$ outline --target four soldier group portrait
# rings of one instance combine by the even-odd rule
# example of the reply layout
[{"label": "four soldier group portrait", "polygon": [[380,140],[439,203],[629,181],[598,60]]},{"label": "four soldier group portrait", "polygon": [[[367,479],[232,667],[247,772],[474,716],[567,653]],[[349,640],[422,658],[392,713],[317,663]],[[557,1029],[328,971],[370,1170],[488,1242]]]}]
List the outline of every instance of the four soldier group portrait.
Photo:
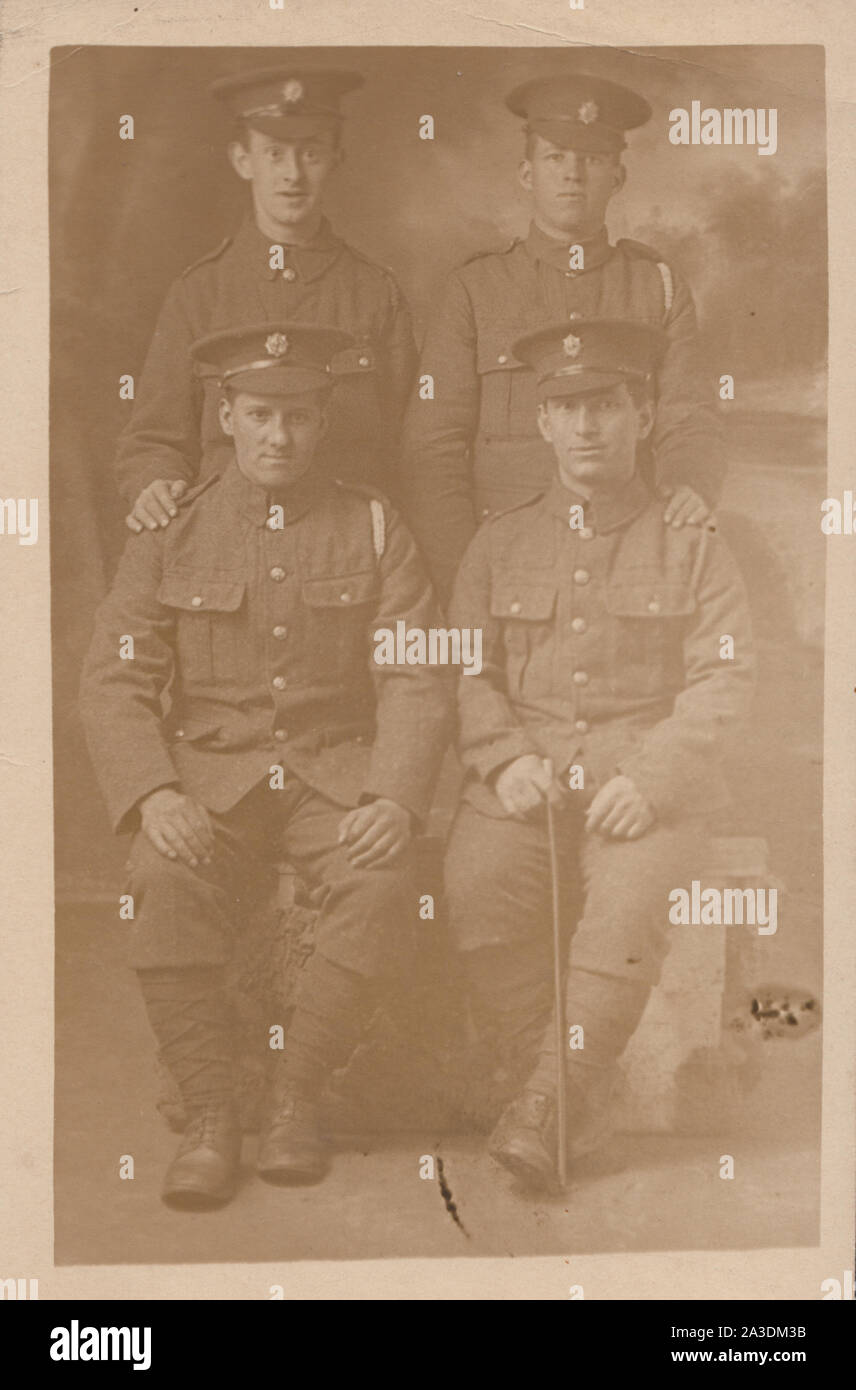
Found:
[{"label": "four soldier group portrait", "polygon": [[[567,64],[496,97],[521,121],[519,180],[532,204],[529,232],[508,247],[487,247],[451,273],[432,307],[420,349],[395,274],[340,238],[324,215],[325,191],[343,157],[343,123],[361,75],[284,57],[276,66],[226,75],[212,87],[234,122],[227,158],[251,195],[244,224],[176,279],[163,304],[115,464],[130,533],[113,584],[99,609],[79,695],[87,740],[114,830],[131,836],[128,889],[136,903],[129,950],[160,1055],[181,1095],[188,1123],[163,1182],[163,1201],[176,1208],[218,1207],[236,1192],[241,1155],[235,1011],[227,969],[246,923],[286,857],[314,895],[313,953],[302,971],[282,1050],[274,1054],[255,1167],[263,1180],[283,1186],[321,1182],[333,1158],[319,1103],[331,1075],[350,1061],[403,955],[421,889],[413,874],[414,843],[426,828],[443,760],[455,759],[460,784],[444,850],[445,923],[474,1028],[494,1038],[510,1084],[487,1145],[491,1156],[535,1191],[554,1187],[560,1152],[572,1160],[608,1144],[620,1057],[641,1019],[668,950],[668,893],[704,852],[706,818],[729,799],[721,765],[724,742],[749,709],[753,683],[752,643],[745,587],[714,522],[725,469],[712,387],[700,352],[693,296],[678,267],[643,242],[609,239],[607,208],[627,177],[622,153],[652,113],[643,95]],[[479,669],[408,660],[377,662],[375,632],[478,631]],[[585,1047],[557,1056],[556,1010],[582,1030]],[[554,908],[567,931],[557,1002]],[[721,660],[720,637],[733,636],[734,659]]]}]

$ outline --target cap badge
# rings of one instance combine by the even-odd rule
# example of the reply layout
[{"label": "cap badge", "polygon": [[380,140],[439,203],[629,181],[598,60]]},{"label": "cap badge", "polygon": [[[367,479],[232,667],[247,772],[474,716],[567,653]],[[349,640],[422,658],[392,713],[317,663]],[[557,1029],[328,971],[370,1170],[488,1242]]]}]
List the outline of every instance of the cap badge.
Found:
[{"label": "cap badge", "polygon": [[278,333],[272,333],[266,340],[265,345],[268,355],[276,358],[284,356],[288,352],[289,346],[289,340],[284,334]]},{"label": "cap badge", "polygon": [[581,339],[570,333],[563,341],[563,348],[565,355],[571,358],[575,358],[580,352],[582,345]]},{"label": "cap badge", "polygon": [[282,97],[287,104],[293,104],[301,101],[304,96],[304,88],[302,83],[296,79],[291,79],[285,83],[282,89]]},{"label": "cap badge", "polygon": [[578,118],[583,124],[588,125],[596,121],[600,116],[599,108],[594,101],[585,101],[578,110]]}]

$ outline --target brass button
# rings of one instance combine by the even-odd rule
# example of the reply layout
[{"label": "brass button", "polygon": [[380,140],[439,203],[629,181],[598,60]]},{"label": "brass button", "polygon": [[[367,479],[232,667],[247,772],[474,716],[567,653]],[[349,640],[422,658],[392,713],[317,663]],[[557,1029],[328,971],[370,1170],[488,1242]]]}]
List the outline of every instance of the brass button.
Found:
[{"label": "brass button", "polygon": [[574,683],[579,686],[587,685],[589,681],[589,676],[587,672],[583,671],[575,671],[572,678]]},{"label": "brass button", "polygon": [[345,591],[340,594],[340,601],[345,604],[350,603],[352,598],[352,597],[349,591]]},{"label": "brass button", "polygon": [[509,613],[516,615],[520,613],[522,605],[519,601],[513,601],[510,605]]},{"label": "brass button", "polygon": [[281,742],[286,741],[287,737],[286,731],[282,729],[276,729],[274,732],[274,737],[276,741]]},{"label": "brass button", "polygon": [[198,608],[202,606],[203,602],[203,598],[198,595],[194,595],[191,600],[192,607]]},{"label": "brass button", "polygon": [[584,633],[587,629],[587,622],[581,617],[577,617],[572,620],[571,626],[573,631],[577,633]]},{"label": "brass button", "polygon": [[577,720],[574,725],[575,731],[581,734],[586,734],[589,730],[589,725],[587,721],[583,720]]},{"label": "brass button", "polygon": [[574,571],[573,578],[574,583],[578,585],[584,585],[588,583],[590,578],[590,573],[584,569],[579,569]]},{"label": "brass button", "polygon": [[175,738],[178,739],[183,738],[185,733],[184,729],[177,729],[175,732]]},{"label": "brass button", "polygon": [[490,514],[490,509],[486,507],[482,509],[481,514],[483,518],[487,518]]},{"label": "brass button", "polygon": [[588,540],[593,538],[595,533],[592,527],[584,526],[577,531],[581,540]]},{"label": "brass button", "polygon": [[275,689],[282,690],[286,687],[286,681],[284,677],[280,676],[277,676],[273,678],[272,684]]},{"label": "brass button", "polygon": [[275,566],[270,571],[270,578],[276,582],[281,582],[285,577],[285,572],[282,568]]},{"label": "brass button", "polygon": [[370,359],[365,356],[361,356],[358,360],[360,367],[366,368],[370,366]]},{"label": "brass button", "polygon": [[582,316],[581,312],[577,311],[572,311],[569,315],[569,320],[572,321],[580,319]]},{"label": "brass button", "polygon": [[284,640],[287,634],[287,627],[280,625],[278,625],[273,628],[273,636],[278,640]]},{"label": "brass button", "polygon": [[504,365],[508,362],[508,358],[506,354],[500,354],[497,360],[500,365]]},{"label": "brass button", "polygon": [[283,269],[282,274],[282,278],[288,282],[293,282],[296,278],[296,272],[293,267],[288,266]]},{"label": "brass button", "polygon": [[661,606],[658,600],[652,599],[648,605],[648,611],[653,615],[659,614],[661,610]]}]

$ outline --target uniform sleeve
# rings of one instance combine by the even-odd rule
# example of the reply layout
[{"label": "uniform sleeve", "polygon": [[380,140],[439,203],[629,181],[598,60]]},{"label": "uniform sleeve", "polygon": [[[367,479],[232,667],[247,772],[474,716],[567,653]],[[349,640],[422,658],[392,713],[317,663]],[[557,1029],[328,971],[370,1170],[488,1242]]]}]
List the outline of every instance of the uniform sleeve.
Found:
[{"label": "uniform sleeve", "polygon": [[394,278],[389,275],[390,297],[388,310],[381,336],[381,343],[384,359],[384,392],[394,446],[398,447],[404,414],[413,384],[416,370],[417,354],[409,308]]},{"label": "uniform sleeve", "polygon": [[201,390],[193,376],[190,349],[194,336],[188,309],[184,282],[179,280],[170,289],[160,314],[140,378],[130,421],[120,437],[115,464],[117,486],[124,499],[131,505],[147,485],[158,479],[196,481],[200,460],[200,432]]},{"label": "uniform sleeve", "polygon": [[540,753],[537,746],[517,719],[506,692],[505,655],[501,622],[491,616],[490,545],[488,527],[482,527],[470,544],[458,571],[450,608],[450,621],[454,626],[480,629],[482,634],[482,667],[480,673],[463,675],[458,680],[459,751],[464,769],[485,782],[504,765],[521,756]]},{"label": "uniform sleeve", "polygon": [[[453,668],[437,665],[378,664],[374,659],[375,646],[372,640],[372,672],[376,695],[376,731],[364,796],[388,798],[407,808],[421,821],[426,817],[443,753],[450,738],[453,716]],[[386,546],[380,562],[381,592],[370,635],[384,628],[395,634],[397,622],[402,621],[406,629],[421,629],[426,633],[439,619],[433,591],[412,537],[394,510],[386,509]]]},{"label": "uniform sleeve", "polygon": [[[709,801],[708,788],[713,776],[718,774],[725,739],[748,714],[754,686],[754,659],[748,599],[737,565],[722,542],[707,531],[701,535],[702,560],[696,592],[696,610],[686,631],[683,648],[686,685],[675,700],[671,715],[651,728],[636,751],[621,762],[618,769],[632,779],[663,820],[673,820],[681,815],[703,813]],[[723,659],[721,637],[733,637],[734,659]]]},{"label": "uniform sleeve", "polygon": [[[80,710],[89,750],[113,827],[119,833],[135,828],[137,803],[157,787],[180,782],[164,737],[161,696],[173,672],[173,619],[157,599],[161,573],[161,535],[147,532],[129,539],[110,592],[97,611],[93,638],[83,668],[80,693]],[[133,659],[122,658],[119,650],[133,637]]]},{"label": "uniform sleeve", "polygon": [[480,391],[476,360],[476,330],[470,299],[462,279],[455,273],[447,284],[442,300],[428,326],[419,368],[420,379],[427,374],[433,379],[433,399],[421,399],[418,387],[413,394],[405,417],[403,441],[403,495],[406,514],[426,560],[439,597],[445,603],[451,591],[457,567],[477,527],[472,496],[471,451],[478,423]]},{"label": "uniform sleeve", "polygon": [[726,470],[722,434],[715,406],[714,377],[702,364],[694,302],[686,282],[672,271],[673,301],[664,321],[667,345],[658,373],[657,417],[652,439],[658,488],[671,491],[683,483],[692,487],[713,507],[719,501]]}]

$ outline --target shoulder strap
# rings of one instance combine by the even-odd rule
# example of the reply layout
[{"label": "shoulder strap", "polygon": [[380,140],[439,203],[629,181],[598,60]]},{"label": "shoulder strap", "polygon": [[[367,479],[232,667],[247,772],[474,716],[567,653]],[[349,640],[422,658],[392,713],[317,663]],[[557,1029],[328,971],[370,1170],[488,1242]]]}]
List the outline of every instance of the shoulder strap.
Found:
[{"label": "shoulder strap", "polygon": [[215,472],[205,479],[189,488],[181,497],[176,500],[175,505],[180,509],[190,505],[204,492],[211,486],[218,481],[221,476],[219,472]]},{"label": "shoulder strap", "polygon": [[545,495],[543,490],[528,496],[493,513],[486,519],[488,523],[492,523],[508,515],[508,514],[533,505],[539,501]]},{"label": "shoulder strap", "polygon": [[185,269],[182,273],[183,278],[200,266],[206,263],[217,259],[232,244],[232,236],[227,236],[221,243],[206,253]]},{"label": "shoulder strap", "polygon": [[500,255],[507,255],[517,246],[522,243],[520,238],[516,238],[504,247],[475,252],[465,259],[461,264],[463,266],[469,265],[476,261],[490,257]]}]

